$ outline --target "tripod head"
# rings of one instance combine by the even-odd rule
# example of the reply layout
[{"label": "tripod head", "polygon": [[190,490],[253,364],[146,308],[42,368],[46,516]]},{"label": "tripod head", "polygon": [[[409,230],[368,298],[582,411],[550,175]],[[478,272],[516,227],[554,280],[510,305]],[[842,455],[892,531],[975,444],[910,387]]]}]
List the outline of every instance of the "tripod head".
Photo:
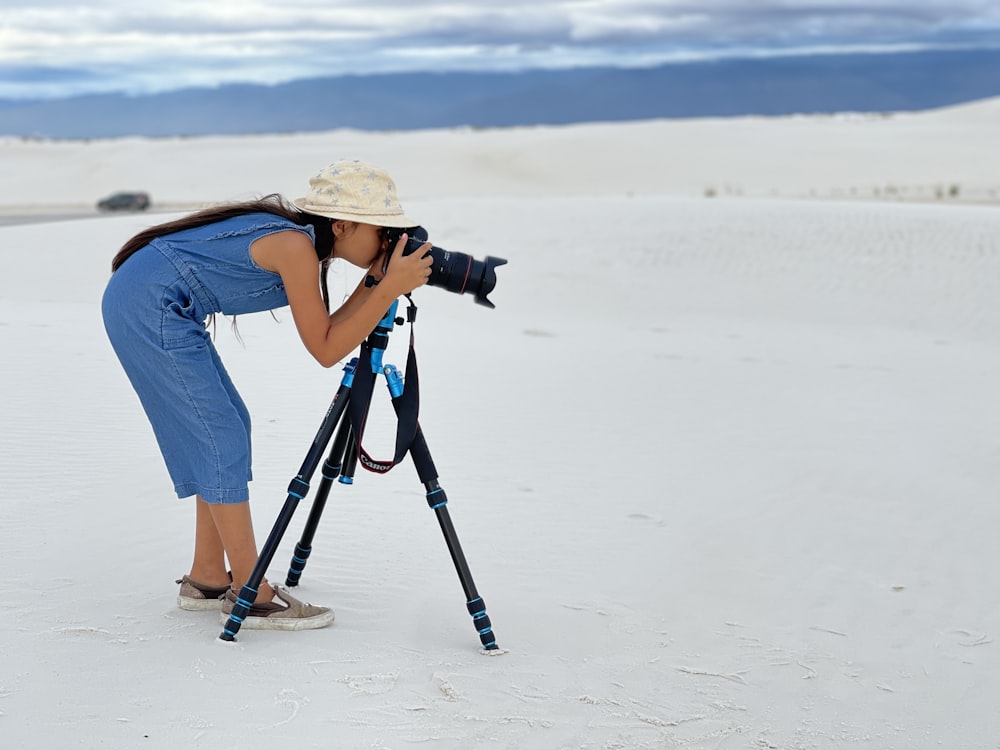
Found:
[{"label": "tripod head", "polygon": [[[389,336],[395,326],[401,326],[407,322],[411,323],[415,322],[417,309],[410,296],[406,295],[409,305],[407,309],[407,316],[405,320],[401,317],[397,317],[399,298],[394,301],[384,316],[377,324],[366,340],[363,349],[363,356],[366,349],[370,351],[371,365],[371,372],[376,373],[383,372],[383,356],[388,344]],[[411,351],[413,342],[411,333]]]}]

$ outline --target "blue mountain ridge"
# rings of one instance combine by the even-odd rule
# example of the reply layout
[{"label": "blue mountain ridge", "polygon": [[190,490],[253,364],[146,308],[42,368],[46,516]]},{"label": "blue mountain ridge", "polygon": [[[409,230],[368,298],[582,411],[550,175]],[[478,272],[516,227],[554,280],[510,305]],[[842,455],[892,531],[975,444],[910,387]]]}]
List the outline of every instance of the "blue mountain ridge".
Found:
[{"label": "blue mountain ridge", "polygon": [[137,96],[110,94],[37,101],[0,101],[0,135],[68,139],[144,136],[148,137],[306,132],[348,128],[367,130],[402,130],[467,126],[483,128],[690,117],[921,110],[1000,95],[1000,49],[733,59],[642,68],[582,68],[554,71],[532,70],[514,73],[426,72],[304,79],[278,85],[234,84]]}]

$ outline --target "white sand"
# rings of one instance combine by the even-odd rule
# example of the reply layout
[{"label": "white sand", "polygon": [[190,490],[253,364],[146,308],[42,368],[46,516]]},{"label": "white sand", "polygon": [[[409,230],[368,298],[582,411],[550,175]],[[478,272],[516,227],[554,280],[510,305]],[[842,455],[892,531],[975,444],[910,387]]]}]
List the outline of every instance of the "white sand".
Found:
[{"label": "white sand", "polygon": [[[423,424],[462,544],[506,655],[483,657],[440,532],[410,466],[334,491],[299,593],[338,612],[329,630],[291,634],[242,631],[236,644],[221,643],[216,615],[178,611],[174,581],[190,564],[192,503],[175,499],[145,418],[104,338],[98,305],[111,255],[128,236],[159,217],[130,216],[0,228],[2,388],[0,543],[5,616],[0,621],[0,747],[204,748],[270,746],[312,748],[997,748],[1000,614],[996,594],[1000,403],[1000,209],[955,202],[997,202],[1000,105],[992,102],[906,116],[714,120],[514,130],[72,143],[0,142],[0,205],[11,211],[89,207],[101,194],[125,187],[149,189],[161,206],[208,202],[275,190],[297,196],[311,173],[336,156],[355,155],[382,163],[396,175],[405,204],[449,250],[506,256],[491,312],[436,288],[418,291]],[[251,488],[259,538],[266,536],[341,377],[310,362],[285,311],[240,318],[241,345],[223,321],[216,341],[255,418],[255,481]],[[377,401],[369,443],[381,455],[392,438],[387,404]],[[302,506],[269,574],[280,581],[307,511]],[[357,275],[338,267],[331,282],[342,293]],[[401,331],[387,358],[402,365]],[[937,199],[933,189],[954,184],[960,194]],[[838,197],[840,201],[802,201],[767,196]]]}]

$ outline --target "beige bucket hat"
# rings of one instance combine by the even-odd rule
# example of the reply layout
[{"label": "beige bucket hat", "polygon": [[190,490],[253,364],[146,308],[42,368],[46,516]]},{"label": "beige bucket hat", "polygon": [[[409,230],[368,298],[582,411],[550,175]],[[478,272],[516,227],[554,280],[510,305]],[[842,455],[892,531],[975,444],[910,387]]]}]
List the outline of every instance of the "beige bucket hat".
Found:
[{"label": "beige bucket hat", "polygon": [[405,215],[398,199],[394,182],[385,170],[359,160],[341,160],[329,165],[310,179],[310,189],[308,195],[292,202],[300,209],[308,213],[330,218],[388,227],[405,228],[417,226],[419,222]]}]

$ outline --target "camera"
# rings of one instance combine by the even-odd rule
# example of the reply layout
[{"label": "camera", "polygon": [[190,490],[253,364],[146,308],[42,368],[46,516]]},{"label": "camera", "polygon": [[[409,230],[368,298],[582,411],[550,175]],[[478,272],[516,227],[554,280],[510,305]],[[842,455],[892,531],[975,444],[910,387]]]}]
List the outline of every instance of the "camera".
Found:
[{"label": "camera", "polygon": [[[487,299],[487,295],[492,292],[496,284],[495,267],[508,263],[506,259],[490,256],[481,261],[466,254],[448,251],[433,245],[429,252],[433,259],[428,285],[442,288],[457,294],[474,293],[476,303],[493,309],[495,305]],[[408,235],[407,242],[402,251],[403,256],[414,252],[428,241],[428,233],[422,226],[407,228],[385,228],[383,236],[388,243],[386,268],[399,240],[404,233]]]}]

